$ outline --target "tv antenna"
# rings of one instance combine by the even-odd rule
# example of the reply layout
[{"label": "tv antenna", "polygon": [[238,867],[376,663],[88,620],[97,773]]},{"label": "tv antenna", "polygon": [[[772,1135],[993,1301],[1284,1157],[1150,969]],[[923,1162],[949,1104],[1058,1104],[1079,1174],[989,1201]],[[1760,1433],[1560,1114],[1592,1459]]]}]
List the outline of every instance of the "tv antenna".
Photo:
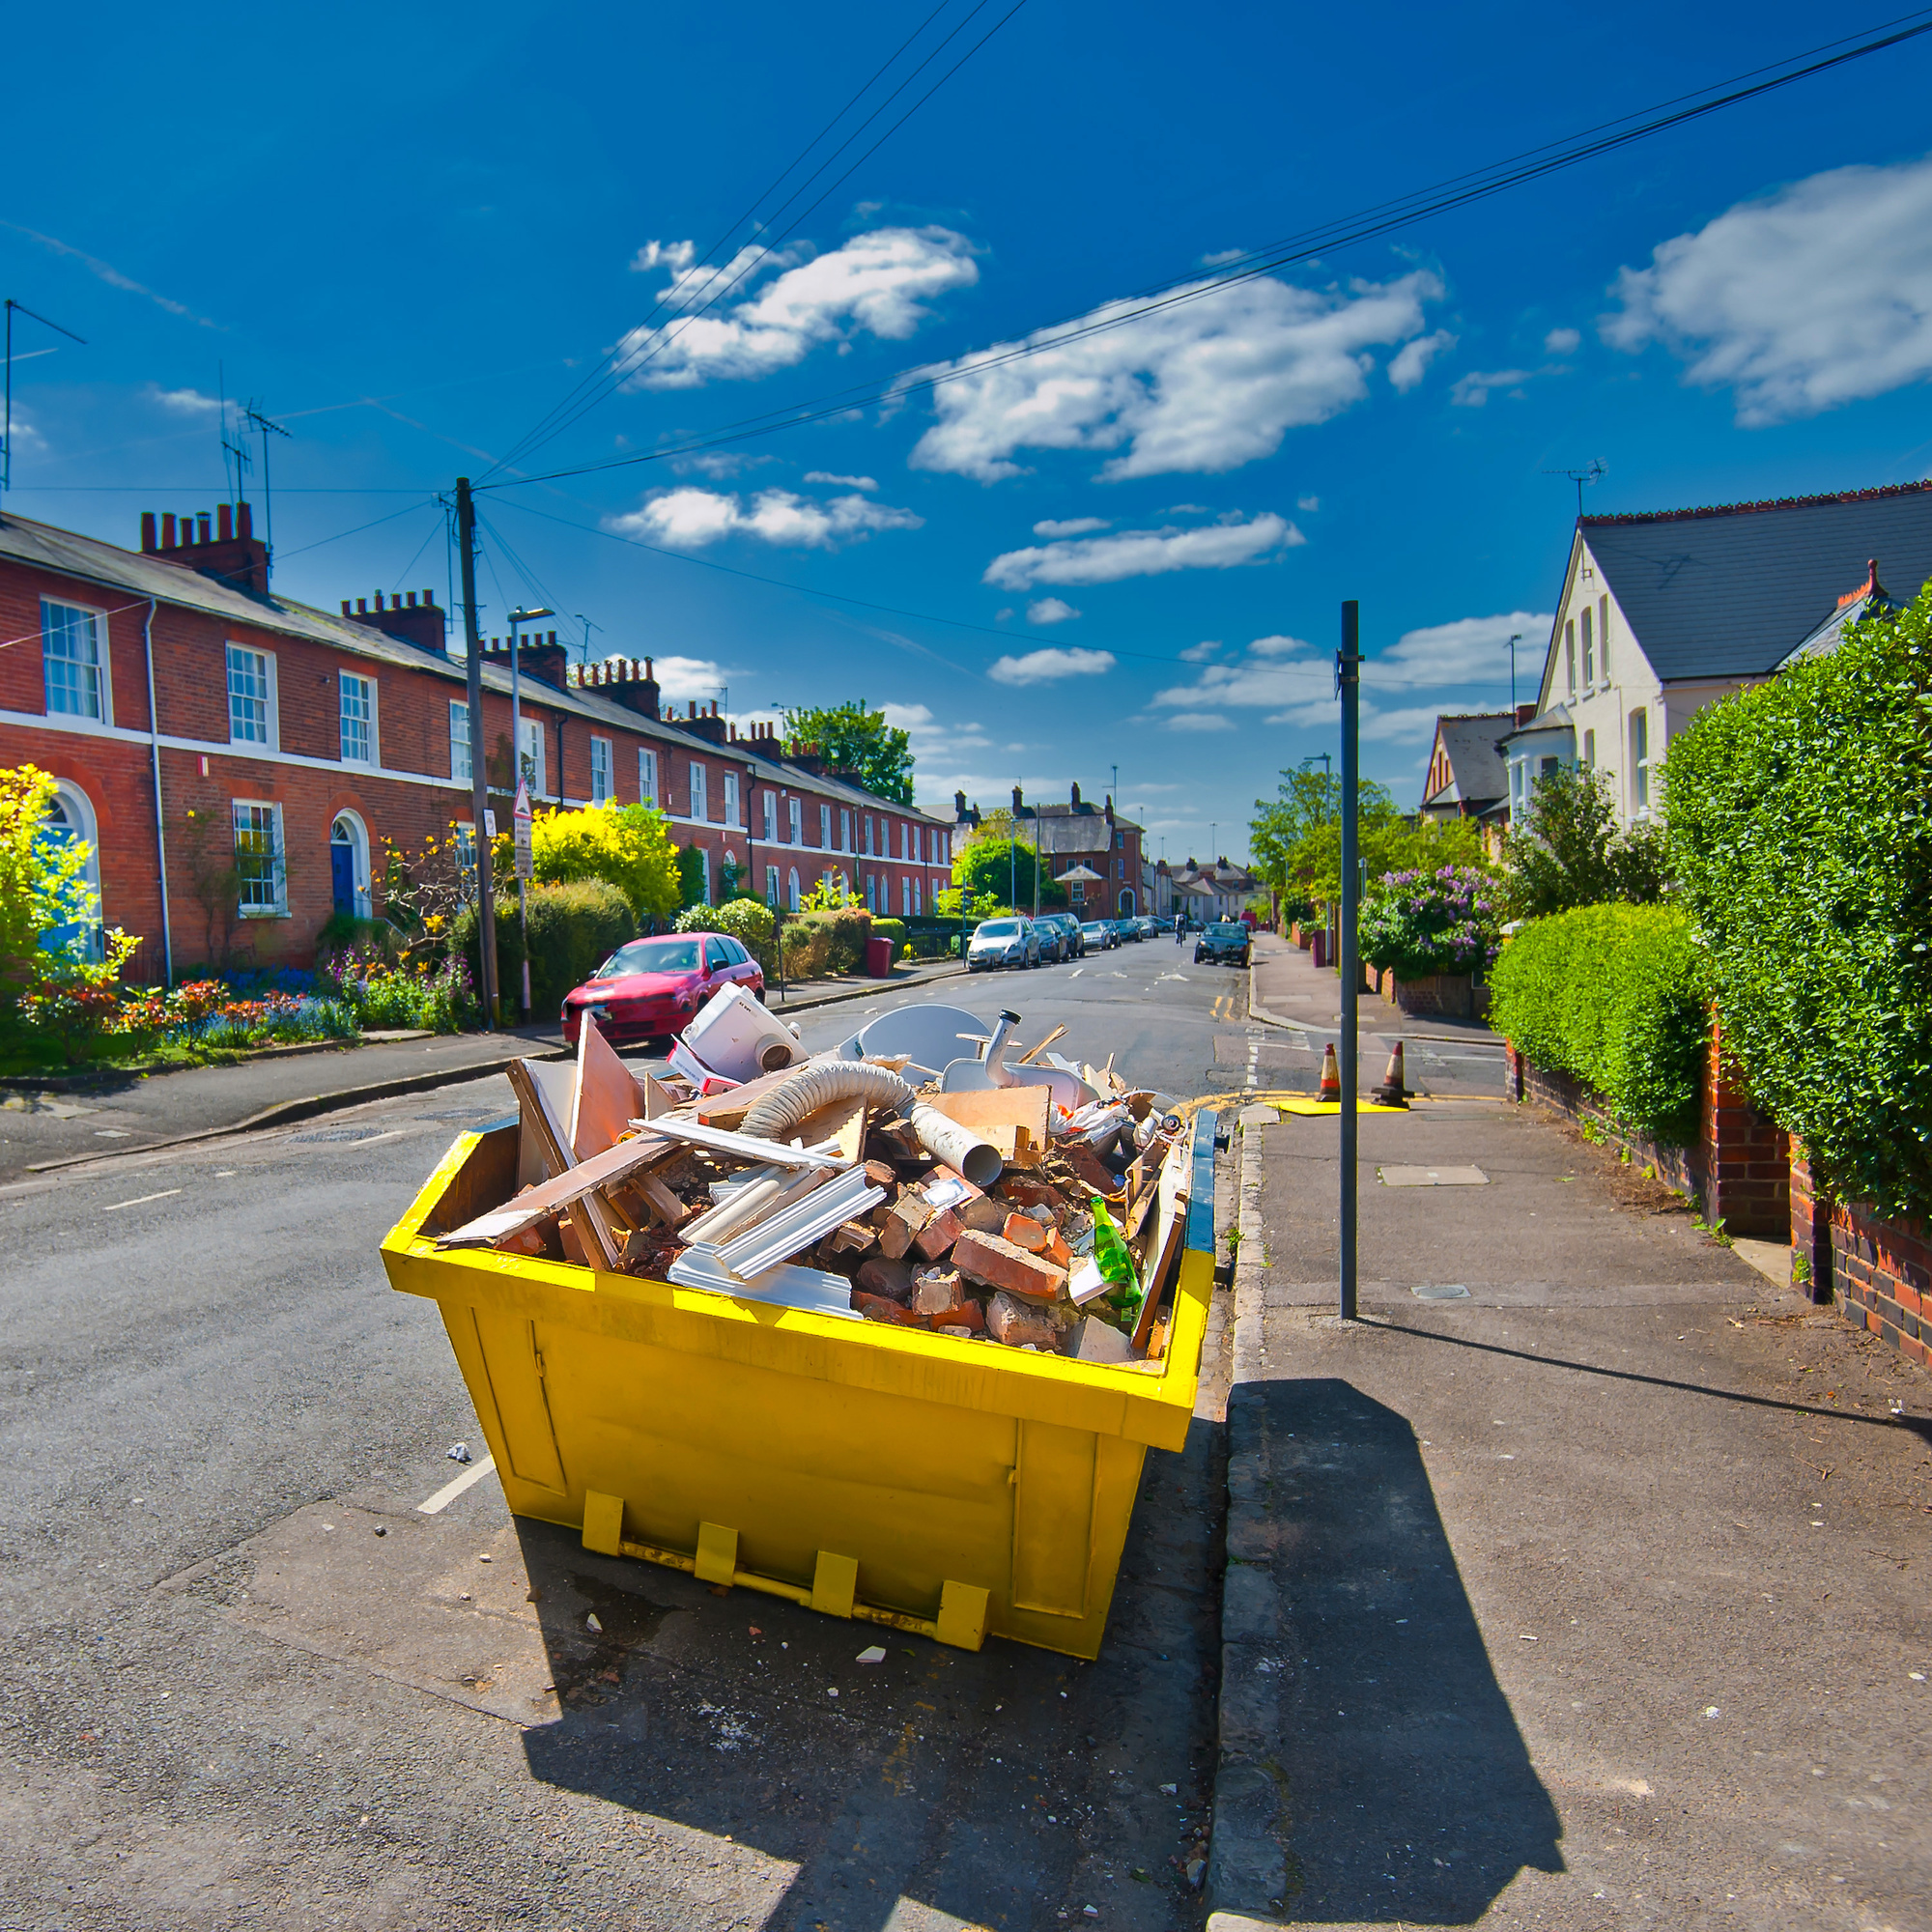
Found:
[{"label": "tv antenna", "polygon": [[[13,449],[12,417],[11,412],[14,318],[15,311],[83,346],[87,346],[86,339],[30,309],[10,297],[4,300],[5,376],[4,428],[0,428],[0,495],[11,487],[11,464]],[[34,354],[52,353],[40,350]]]},{"label": "tv antenna", "polygon": [[604,629],[601,625],[596,625],[584,613],[574,613],[576,620],[585,628],[582,648],[583,665],[587,667],[591,641],[591,632]]},{"label": "tv antenna", "polygon": [[246,427],[260,434],[262,440],[262,460],[264,475],[265,542],[271,563],[273,551],[272,534],[272,502],[270,463],[270,435],[291,439],[291,433],[283,426],[267,417],[250,403],[242,409],[239,418]]},{"label": "tv antenna", "polygon": [[1593,458],[1586,466],[1554,470],[1546,470],[1540,473],[1566,476],[1576,484],[1577,493],[1577,516],[1579,521],[1582,513],[1582,494],[1585,484],[1596,484],[1607,471],[1607,466],[1601,459]]}]

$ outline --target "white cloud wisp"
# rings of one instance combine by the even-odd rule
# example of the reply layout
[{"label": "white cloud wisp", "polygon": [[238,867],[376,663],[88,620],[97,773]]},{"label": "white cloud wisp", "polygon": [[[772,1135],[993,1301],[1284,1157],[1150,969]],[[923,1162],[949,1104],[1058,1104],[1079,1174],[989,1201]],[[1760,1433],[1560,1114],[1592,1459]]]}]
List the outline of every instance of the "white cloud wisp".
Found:
[{"label": "white cloud wisp", "polygon": [[976,283],[980,274],[967,238],[941,227],[880,229],[854,237],[839,247],[809,259],[798,252],[747,248],[722,269],[693,262],[688,242],[642,249],[633,268],[671,267],[676,272],[658,298],[672,308],[696,308],[743,275],[740,290],[774,270],[781,271],[755,292],[724,300],[715,311],[628,331],[614,351],[614,366],[628,368],[625,388],[693,388],[713,381],[753,380],[801,362],[814,347],[863,333],[886,340],[908,339],[931,313],[928,303],[942,294]]},{"label": "white cloud wisp", "polygon": [[1116,668],[1117,660],[1111,652],[1080,648],[1045,648],[1017,657],[1004,655],[989,668],[988,676],[996,683],[1017,687],[1055,682],[1069,677],[1104,674]]},{"label": "white cloud wisp", "polygon": [[775,546],[798,549],[833,549],[842,542],[861,540],[874,531],[921,527],[923,520],[914,512],[877,503],[856,493],[820,501],[773,488],[749,498],[686,485],[651,497],[635,511],[605,521],[607,529],[681,550],[697,550],[734,534],[746,534]]},{"label": "white cloud wisp", "polygon": [[1679,236],[1656,247],[1650,268],[1622,270],[1612,291],[1623,308],[1602,320],[1602,333],[1612,346],[1632,353],[1658,341],[1686,363],[1686,383],[1734,391],[1737,422],[1751,428],[1803,417],[1932,379],[1932,156],[1893,166],[1851,166],[1824,172],[1729,210],[1695,233]]},{"label": "white cloud wisp", "polygon": [[[1435,276],[1419,270],[1395,280],[1311,291],[1268,278],[1230,286],[1055,346],[1051,330],[919,373],[950,377],[931,392],[937,419],[912,452],[913,466],[992,481],[1021,473],[1017,453],[1027,449],[1119,451],[1099,473],[1110,481],[1171,472],[1221,472],[1274,454],[1288,429],[1321,423],[1366,398],[1371,349],[1406,342],[1424,327],[1424,304],[1443,294]],[[1123,300],[1098,307],[1075,326],[1089,330],[1137,306]],[[1037,344],[1033,354],[992,367],[993,360]]]},{"label": "white cloud wisp", "polygon": [[1227,568],[1259,562],[1281,550],[1307,542],[1294,526],[1272,512],[1264,512],[1245,523],[1237,521],[1191,529],[1173,527],[1053,541],[1000,554],[986,567],[982,582],[1020,591],[1037,584],[1074,585],[1101,583],[1195,568]]}]

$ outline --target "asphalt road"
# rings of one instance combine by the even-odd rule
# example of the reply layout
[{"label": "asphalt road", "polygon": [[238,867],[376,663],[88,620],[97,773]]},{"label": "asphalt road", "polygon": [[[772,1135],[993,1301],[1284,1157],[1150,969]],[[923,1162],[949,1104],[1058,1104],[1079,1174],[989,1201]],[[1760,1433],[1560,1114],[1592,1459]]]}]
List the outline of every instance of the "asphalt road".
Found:
[{"label": "asphalt road", "polygon": [[[1151,1456],[1103,1658],[1093,1666],[997,1641],[976,1657],[909,1638],[873,1667],[855,1663],[867,1633],[765,1598],[715,1594],[679,1574],[588,1557],[566,1534],[511,1520],[487,1478],[431,1516],[416,1507],[462,1471],[445,1450],[481,1437],[433,1305],[389,1292],[376,1246],[457,1129],[509,1111],[507,1083],[496,1076],[245,1139],[141,1155],[0,1188],[0,1434],[8,1469],[0,1523],[0,1927],[710,1927],[1192,1926],[1202,1914],[1185,1870],[1201,1843],[1213,1767],[1222,1483],[1217,1409],[1207,1398],[1184,1454]],[[1010,1004],[1029,1041],[1064,1020],[1065,1047],[1183,1096],[1248,1073],[1242,976],[1195,969],[1156,943],[1072,966],[932,988],[982,1016]],[[805,1038],[827,1044],[865,1017],[854,1006],[814,1016]]]}]

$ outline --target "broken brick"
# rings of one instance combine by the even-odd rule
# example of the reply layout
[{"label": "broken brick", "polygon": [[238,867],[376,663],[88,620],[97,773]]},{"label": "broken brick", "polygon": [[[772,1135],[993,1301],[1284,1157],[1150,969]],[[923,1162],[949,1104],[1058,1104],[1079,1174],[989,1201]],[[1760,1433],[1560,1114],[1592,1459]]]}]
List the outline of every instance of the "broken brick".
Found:
[{"label": "broken brick", "polygon": [[1057,1350],[1061,1332],[1057,1324],[1039,1309],[1003,1291],[993,1295],[985,1311],[986,1329],[995,1340],[1010,1347],[1032,1346],[1044,1350]]},{"label": "broken brick", "polygon": [[1008,1214],[1001,1233],[1004,1239],[1032,1253],[1040,1254],[1047,1245],[1048,1232],[1038,1221],[1024,1213]]},{"label": "broken brick", "polygon": [[856,1277],[859,1288],[867,1292],[903,1304],[910,1299],[913,1286],[912,1268],[901,1261],[874,1256],[862,1263]]},{"label": "broken brick", "polygon": [[895,1259],[905,1254],[919,1231],[933,1217],[934,1210],[915,1194],[908,1192],[895,1205],[882,1225],[880,1236],[880,1250],[886,1257]]},{"label": "broken brick", "polygon": [[983,1318],[977,1299],[968,1290],[957,1268],[927,1268],[915,1275],[911,1309],[936,1326],[961,1323],[977,1329],[983,1326]]},{"label": "broken brick", "polygon": [[952,1250],[953,1264],[974,1281],[1037,1301],[1049,1302],[1057,1299],[1066,1284],[1066,1270],[1031,1254],[1003,1237],[969,1230],[960,1236]]},{"label": "broken brick", "polygon": [[926,1261],[936,1261],[950,1249],[964,1231],[951,1209],[941,1209],[914,1236],[913,1246]]},{"label": "broken brick", "polygon": [[854,1220],[840,1225],[829,1238],[827,1244],[834,1253],[862,1252],[875,1245],[878,1232],[865,1222]]},{"label": "broken brick", "polygon": [[923,1327],[927,1325],[923,1320],[892,1300],[854,1288],[850,1299],[850,1306],[867,1319],[895,1325]]},{"label": "broken brick", "polygon": [[1051,1208],[1065,1205],[1062,1196],[1053,1188],[1025,1175],[1009,1171],[998,1183],[996,1191],[1002,1199],[1019,1208],[1043,1205]]},{"label": "broken brick", "polygon": [[1003,1230],[1008,1214],[1007,1205],[982,1195],[979,1195],[959,1204],[951,1210],[963,1229],[971,1229],[997,1234]]}]

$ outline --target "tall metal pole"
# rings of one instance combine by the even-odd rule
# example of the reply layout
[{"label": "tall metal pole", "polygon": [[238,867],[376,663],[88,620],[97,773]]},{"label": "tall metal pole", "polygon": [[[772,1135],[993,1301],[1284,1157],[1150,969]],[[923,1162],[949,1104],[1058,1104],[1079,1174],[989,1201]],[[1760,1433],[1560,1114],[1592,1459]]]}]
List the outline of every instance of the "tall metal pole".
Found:
[{"label": "tall metal pole", "polygon": [[1340,1214],[1340,1317],[1346,1321],[1357,1318],[1357,1180],[1358,1136],[1357,929],[1360,893],[1358,872],[1359,650],[1359,606],[1354,599],[1342,604],[1342,646],[1337,658],[1337,678],[1342,709],[1341,912],[1340,955],[1341,989]]},{"label": "tall metal pole", "polygon": [[[519,645],[520,614],[514,611],[508,617],[512,684],[513,767],[517,788],[524,783],[520,699],[520,654]],[[527,941],[527,908],[526,884],[520,873],[518,881],[519,930],[522,960],[519,1010],[520,1024],[528,1025],[532,1016]]]},{"label": "tall metal pole", "polygon": [[469,478],[457,478],[456,508],[462,593],[467,650],[467,676],[472,789],[473,838],[479,908],[479,987],[486,1032],[495,1024],[498,993],[495,914],[487,808],[487,781],[482,696],[481,648],[475,603],[475,518]]}]

